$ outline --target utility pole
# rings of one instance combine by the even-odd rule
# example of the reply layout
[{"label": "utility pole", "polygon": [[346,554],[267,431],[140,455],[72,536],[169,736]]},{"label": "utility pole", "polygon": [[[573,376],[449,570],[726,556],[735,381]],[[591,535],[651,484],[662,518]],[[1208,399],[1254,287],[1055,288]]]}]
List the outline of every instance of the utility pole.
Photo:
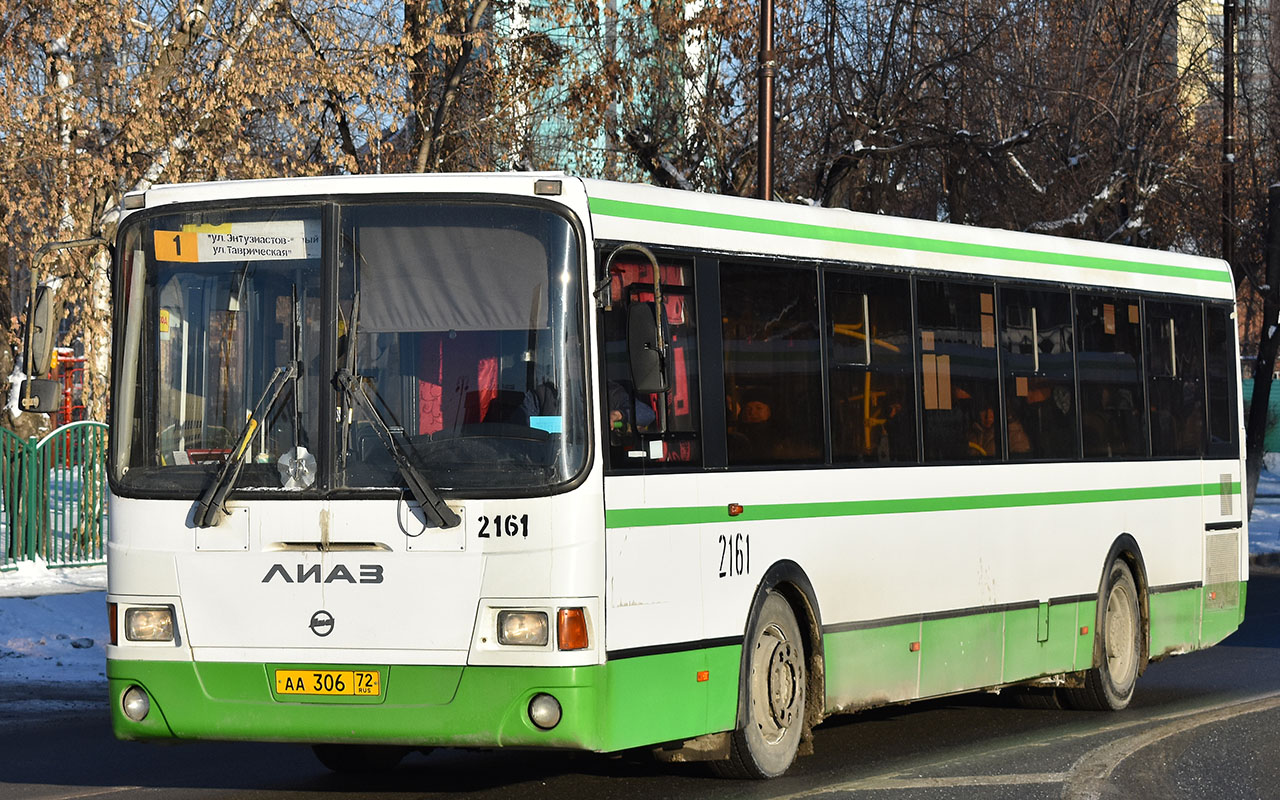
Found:
[{"label": "utility pole", "polygon": [[769,200],[773,197],[772,181],[774,79],[776,68],[773,43],[773,0],[760,0],[758,83],[758,177],[757,193],[760,199]]},{"label": "utility pole", "polygon": [[1222,256],[1235,272],[1235,149],[1234,145],[1235,115],[1235,51],[1237,4],[1234,0],[1223,0],[1223,85],[1222,192]]}]

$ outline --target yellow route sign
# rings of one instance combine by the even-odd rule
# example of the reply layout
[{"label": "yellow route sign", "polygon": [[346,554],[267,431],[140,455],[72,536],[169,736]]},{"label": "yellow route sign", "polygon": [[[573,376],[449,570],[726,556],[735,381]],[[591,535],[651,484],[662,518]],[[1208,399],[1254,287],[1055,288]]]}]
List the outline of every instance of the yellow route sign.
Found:
[{"label": "yellow route sign", "polygon": [[162,261],[195,262],[199,261],[199,248],[197,238],[198,234],[194,232],[154,231],[154,246],[156,259]]}]

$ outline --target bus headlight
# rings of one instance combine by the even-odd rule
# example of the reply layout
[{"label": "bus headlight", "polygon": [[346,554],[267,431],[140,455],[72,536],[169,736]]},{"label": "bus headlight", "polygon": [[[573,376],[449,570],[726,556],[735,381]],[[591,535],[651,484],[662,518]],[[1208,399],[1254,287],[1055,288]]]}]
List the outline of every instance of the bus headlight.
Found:
[{"label": "bus headlight", "polygon": [[170,608],[156,608],[138,607],[126,609],[124,627],[126,639],[132,641],[173,641],[174,637],[173,614]]},{"label": "bus headlight", "polygon": [[546,646],[549,640],[548,616],[544,611],[520,611],[504,610],[497,613],[497,635],[499,644],[504,645],[531,646]]}]

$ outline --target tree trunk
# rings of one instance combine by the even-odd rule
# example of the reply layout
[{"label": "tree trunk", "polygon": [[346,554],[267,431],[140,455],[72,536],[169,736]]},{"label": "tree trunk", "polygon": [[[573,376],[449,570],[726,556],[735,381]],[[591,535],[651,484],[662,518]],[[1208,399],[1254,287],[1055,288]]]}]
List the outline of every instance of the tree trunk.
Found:
[{"label": "tree trunk", "polygon": [[1277,351],[1280,346],[1280,245],[1280,183],[1269,187],[1269,198],[1267,242],[1267,290],[1264,304],[1262,329],[1255,363],[1253,391],[1246,431],[1246,459],[1248,511],[1252,514],[1264,451],[1270,392]]}]

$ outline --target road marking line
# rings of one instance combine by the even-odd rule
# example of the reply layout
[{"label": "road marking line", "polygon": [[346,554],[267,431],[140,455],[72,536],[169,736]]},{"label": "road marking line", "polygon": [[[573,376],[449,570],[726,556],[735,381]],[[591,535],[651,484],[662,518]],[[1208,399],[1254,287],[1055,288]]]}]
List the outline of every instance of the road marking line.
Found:
[{"label": "road marking line", "polygon": [[97,797],[119,793],[134,793],[140,791],[144,791],[144,787],[138,786],[120,786],[118,787],[103,788],[78,792],[64,793],[38,796],[36,800],[81,800],[88,798]]},{"label": "road marking line", "polygon": [[1067,777],[1067,773],[1039,773],[931,777],[900,777],[900,772],[864,778],[840,784],[836,784],[772,798],[771,800],[795,800],[834,793],[847,792],[967,787],[1035,785],[1040,784],[1061,784]]},{"label": "road marking line", "polygon": [[1065,800],[1098,800],[1106,788],[1109,777],[1122,762],[1137,752],[1162,740],[1206,725],[1224,721],[1240,716],[1280,708],[1280,694],[1273,694],[1231,704],[1166,717],[1169,721],[1153,729],[1117,740],[1089,751],[1073,764],[1067,775],[1062,796]]},{"label": "road marking line", "polygon": [[1027,773],[1025,774],[985,775],[905,778],[887,777],[872,778],[855,782],[857,787],[833,786],[830,791],[839,791],[849,789],[861,791],[919,789],[964,787],[1034,785],[1063,783],[1068,773]]},{"label": "road marking line", "polygon": [[[1155,729],[1131,735],[1088,751],[1075,762],[1067,772],[930,777],[908,776],[901,770],[773,797],[769,800],[795,800],[842,792],[848,792],[965,787],[1064,784],[1063,800],[1098,800],[1109,776],[1122,761],[1145,747],[1182,732],[1235,717],[1280,707],[1280,692],[1272,692],[1221,705],[1191,709],[1145,718],[1120,720],[1108,725],[1058,736],[1033,745],[1019,744],[996,748],[985,754],[989,756],[1003,751],[1048,746],[1055,741],[1079,739],[1140,726],[1158,725]],[[944,767],[955,759],[949,758],[919,765],[913,771]]]}]

